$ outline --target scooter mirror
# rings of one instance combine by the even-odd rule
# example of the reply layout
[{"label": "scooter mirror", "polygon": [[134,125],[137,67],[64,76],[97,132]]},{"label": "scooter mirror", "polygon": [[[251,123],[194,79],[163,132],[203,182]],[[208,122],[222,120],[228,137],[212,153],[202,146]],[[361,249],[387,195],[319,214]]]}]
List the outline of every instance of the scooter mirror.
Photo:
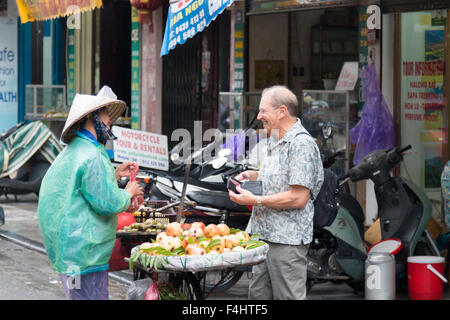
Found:
[{"label": "scooter mirror", "polygon": [[224,148],[226,149],[223,149],[218,152],[218,156],[221,157],[227,157],[232,154],[232,153],[231,149],[228,148]]},{"label": "scooter mirror", "polygon": [[322,126],[322,134],[324,138],[326,140],[332,137],[333,133],[333,129],[332,124],[331,122],[328,122]]},{"label": "scooter mirror", "polygon": [[170,158],[172,162],[176,162],[180,157],[178,153],[172,153],[170,156]]},{"label": "scooter mirror", "polygon": [[5,221],[5,218],[4,211],[2,207],[0,207],[0,226],[4,225]]},{"label": "scooter mirror", "polygon": [[219,157],[211,161],[212,166],[214,169],[218,169],[222,167],[227,163],[228,159],[225,157]]}]

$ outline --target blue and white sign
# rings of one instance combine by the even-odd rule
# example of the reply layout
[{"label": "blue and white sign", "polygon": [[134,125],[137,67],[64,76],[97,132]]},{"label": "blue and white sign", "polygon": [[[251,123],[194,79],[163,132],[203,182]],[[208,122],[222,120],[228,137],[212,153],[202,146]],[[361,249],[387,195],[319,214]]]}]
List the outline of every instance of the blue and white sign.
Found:
[{"label": "blue and white sign", "polygon": [[17,124],[18,120],[18,50],[17,43],[18,33],[17,18],[0,17],[0,133],[4,132]]},{"label": "blue and white sign", "polygon": [[191,38],[196,34],[202,31],[220,14],[224,11],[226,7],[230,6],[234,0],[179,0],[170,4],[166,26],[165,33],[161,50],[161,56],[167,54],[170,50],[174,49],[176,45],[185,43],[187,39]]}]

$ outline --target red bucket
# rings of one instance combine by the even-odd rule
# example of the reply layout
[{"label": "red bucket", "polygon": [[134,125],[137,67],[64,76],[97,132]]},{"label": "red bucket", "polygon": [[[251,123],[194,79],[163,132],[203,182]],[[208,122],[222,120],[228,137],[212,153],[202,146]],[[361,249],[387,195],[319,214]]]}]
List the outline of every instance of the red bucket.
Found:
[{"label": "red bucket", "polygon": [[408,266],[408,290],[410,299],[415,300],[438,300],[442,299],[443,293],[443,284],[448,281],[443,277],[445,260],[443,257],[431,256],[413,256],[407,258]]}]

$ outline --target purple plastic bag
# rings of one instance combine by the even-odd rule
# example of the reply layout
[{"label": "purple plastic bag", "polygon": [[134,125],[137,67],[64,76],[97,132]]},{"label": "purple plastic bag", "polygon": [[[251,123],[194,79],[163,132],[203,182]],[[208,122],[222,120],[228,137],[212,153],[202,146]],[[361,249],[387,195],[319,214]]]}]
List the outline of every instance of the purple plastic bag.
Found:
[{"label": "purple plastic bag", "polygon": [[392,116],[381,92],[374,63],[364,67],[362,71],[362,90],[365,103],[363,107],[360,120],[355,127],[350,130],[350,139],[352,143],[357,145],[356,146],[353,162],[354,165],[358,164],[366,155],[375,150],[382,149],[391,148],[395,146],[395,130]]},{"label": "purple plastic bag", "polygon": [[233,153],[227,158],[231,161],[237,162],[241,157],[245,156],[245,152],[246,138],[247,136],[249,139],[249,153],[253,148],[259,141],[259,137],[256,133],[256,131],[252,129],[243,130],[239,133],[227,139],[221,149],[229,148]]}]

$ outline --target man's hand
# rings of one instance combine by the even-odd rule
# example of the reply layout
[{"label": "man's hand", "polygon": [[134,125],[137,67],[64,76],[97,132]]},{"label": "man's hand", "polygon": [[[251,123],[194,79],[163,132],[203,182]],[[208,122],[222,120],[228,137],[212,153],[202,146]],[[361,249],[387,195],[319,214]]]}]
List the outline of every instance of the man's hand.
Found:
[{"label": "man's hand", "polygon": [[233,191],[229,190],[229,195],[231,200],[236,203],[242,205],[257,205],[257,198],[254,194],[247,190],[241,188],[241,187],[237,186],[236,189],[239,193],[234,193]]},{"label": "man's hand", "polygon": [[115,169],[116,180],[120,180],[123,177],[130,177],[132,171],[136,169],[137,164],[133,162],[128,162],[120,165]]},{"label": "man's hand", "polygon": [[234,178],[239,181],[248,180],[254,181],[257,180],[258,175],[258,171],[248,170],[241,173],[237,176]]}]

